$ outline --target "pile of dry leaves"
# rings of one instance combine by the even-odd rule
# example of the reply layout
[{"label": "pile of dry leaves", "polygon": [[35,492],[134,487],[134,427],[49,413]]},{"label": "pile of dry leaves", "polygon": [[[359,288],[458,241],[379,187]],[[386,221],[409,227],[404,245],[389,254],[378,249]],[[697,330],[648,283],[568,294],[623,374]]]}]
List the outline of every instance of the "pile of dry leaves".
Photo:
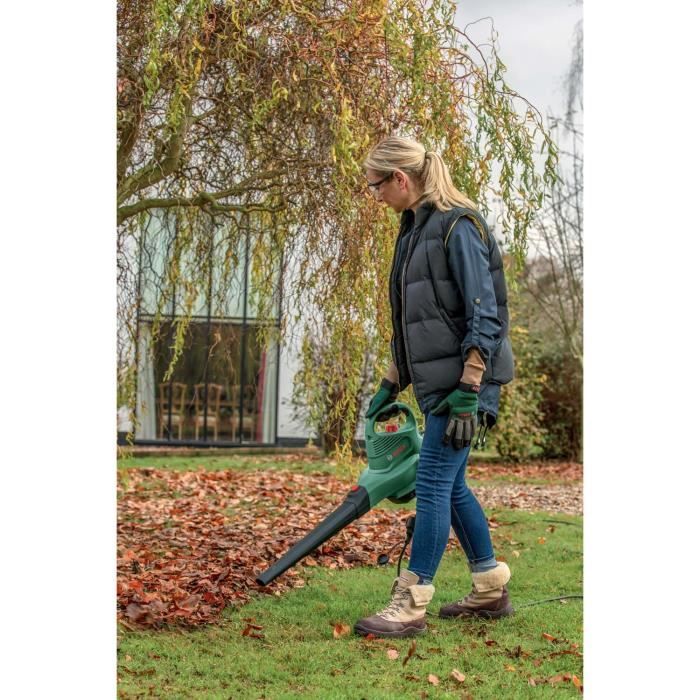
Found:
[{"label": "pile of dry leaves", "polygon": [[[197,625],[214,622],[225,605],[247,602],[251,589],[279,595],[283,590],[304,585],[303,575],[294,567],[266,587],[257,586],[254,579],[344,500],[350,485],[326,474],[300,474],[280,470],[240,471],[175,471],[152,469],[131,469],[121,472],[118,509],[117,570],[118,615],[124,624],[142,627],[166,624]],[[389,510],[374,509],[333,537],[299,565],[343,569],[376,563],[378,556],[405,538],[404,520],[414,509]],[[448,549],[458,545],[452,536]],[[493,519],[489,524],[495,528],[499,524]],[[399,549],[394,549],[393,566]]]},{"label": "pile of dry leaves", "polygon": [[[267,587],[258,587],[254,577],[274,562],[343,500],[349,486],[328,475],[311,476],[274,470],[257,472],[219,471],[176,472],[152,469],[129,470],[120,494],[118,514],[117,588],[120,618],[144,627],[161,623],[198,624],[212,622],[225,604],[245,602],[251,589],[275,593],[304,584],[302,575],[292,568]],[[343,569],[376,561],[377,556],[404,537],[403,519],[412,512],[374,509],[339,533],[304,561],[303,565]]]}]

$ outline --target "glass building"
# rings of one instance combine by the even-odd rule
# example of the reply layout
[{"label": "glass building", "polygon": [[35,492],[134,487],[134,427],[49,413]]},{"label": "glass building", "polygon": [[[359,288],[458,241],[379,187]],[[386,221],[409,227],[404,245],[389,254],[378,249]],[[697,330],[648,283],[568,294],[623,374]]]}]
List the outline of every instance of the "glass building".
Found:
[{"label": "glass building", "polygon": [[[271,324],[279,328],[279,293],[272,311],[263,318],[251,271],[251,233],[248,227],[240,227],[245,233],[236,237],[238,250],[231,250],[226,225],[213,224],[192,252],[183,255],[177,251],[177,224],[167,212],[157,212],[151,216],[141,235],[139,260],[136,365],[136,444],[222,445],[276,444],[279,373],[279,348],[276,341],[262,346],[255,335],[258,326]],[[198,283],[169,284],[169,268],[176,257],[181,269],[197,270]],[[189,301],[190,321],[184,332],[184,346],[170,376],[166,379],[181,322],[188,314]],[[277,265],[276,284],[281,294],[281,265]],[[230,260],[228,271],[224,270],[223,259]]]}]

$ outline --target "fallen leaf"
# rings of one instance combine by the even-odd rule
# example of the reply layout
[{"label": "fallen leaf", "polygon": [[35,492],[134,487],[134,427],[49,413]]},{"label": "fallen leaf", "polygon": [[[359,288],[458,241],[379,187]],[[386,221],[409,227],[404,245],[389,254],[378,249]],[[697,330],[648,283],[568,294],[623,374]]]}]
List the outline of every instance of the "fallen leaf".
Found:
[{"label": "fallen leaf", "polygon": [[488,646],[493,646],[498,644],[498,642],[497,641],[488,639],[484,643]]},{"label": "fallen leaf", "polygon": [[571,680],[571,674],[566,673],[564,674],[559,674],[551,677],[546,680],[550,685],[554,685],[563,682],[567,682]]},{"label": "fallen leaf", "polygon": [[428,682],[432,684],[433,686],[437,686],[439,685],[439,681],[438,677],[432,674],[428,674]]},{"label": "fallen leaf", "polygon": [[549,634],[543,632],[542,637],[545,639],[552,642],[556,642],[557,640],[558,639]]},{"label": "fallen leaf", "polygon": [[411,644],[409,648],[408,652],[406,656],[403,660],[402,662],[402,666],[406,665],[408,661],[415,652],[416,650],[416,640],[414,639]]},{"label": "fallen leaf", "polygon": [[515,672],[516,670],[516,668],[514,666],[510,665],[504,665],[504,669],[509,672]]},{"label": "fallen leaf", "polygon": [[455,668],[456,669],[453,669],[450,675],[453,678],[457,681],[461,683],[465,681],[465,675],[463,674]]},{"label": "fallen leaf", "polygon": [[264,635],[258,634],[252,630],[263,630],[262,626],[251,624],[253,623],[247,623],[246,627],[242,632],[242,636],[260,639],[264,639]]},{"label": "fallen leaf", "polygon": [[550,533],[553,533],[555,530],[556,529],[554,525],[549,525],[547,529]]},{"label": "fallen leaf", "polygon": [[350,632],[350,626],[346,624],[341,623],[337,623],[334,625],[333,634],[334,638],[338,639],[339,638],[346,635]]},{"label": "fallen leaf", "polygon": [[583,686],[581,681],[576,675],[572,675],[571,679],[574,686],[581,692],[583,692]]},{"label": "fallen leaf", "polygon": [[546,538],[545,537],[541,537],[537,540],[539,544],[544,544],[546,542]]},{"label": "fallen leaf", "polygon": [[183,609],[193,611],[201,600],[201,595],[191,595],[184,601],[178,604],[179,607]]},{"label": "fallen leaf", "polygon": [[517,558],[519,558],[520,554],[521,553],[517,550],[512,550],[511,554]]},{"label": "fallen leaf", "polygon": [[389,659],[394,660],[398,659],[399,655],[399,652],[395,649],[388,649],[387,651],[387,655]]}]

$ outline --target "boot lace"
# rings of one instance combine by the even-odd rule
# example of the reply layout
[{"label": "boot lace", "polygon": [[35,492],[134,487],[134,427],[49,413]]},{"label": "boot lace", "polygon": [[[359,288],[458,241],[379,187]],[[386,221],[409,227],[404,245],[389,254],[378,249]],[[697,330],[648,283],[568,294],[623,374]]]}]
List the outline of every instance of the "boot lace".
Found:
[{"label": "boot lace", "polygon": [[470,601],[470,599],[472,600],[477,596],[477,592],[475,588],[473,587],[470,593],[462,599],[459,603],[461,605],[468,605]]},{"label": "boot lace", "polygon": [[377,615],[385,617],[394,617],[400,613],[406,600],[410,597],[410,591],[406,588],[397,589],[393,594],[393,597],[390,603],[382,610],[377,613]]}]

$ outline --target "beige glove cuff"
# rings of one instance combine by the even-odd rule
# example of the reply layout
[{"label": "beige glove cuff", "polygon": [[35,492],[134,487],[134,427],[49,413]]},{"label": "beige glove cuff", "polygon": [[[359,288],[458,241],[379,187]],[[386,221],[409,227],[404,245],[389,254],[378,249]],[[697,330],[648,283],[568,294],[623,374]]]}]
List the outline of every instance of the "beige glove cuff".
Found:
[{"label": "beige glove cuff", "polygon": [[465,362],[461,381],[466,384],[475,384],[480,385],[483,373],[485,370],[485,365],[478,351],[474,348],[470,349]]},{"label": "beige glove cuff", "polygon": [[385,378],[392,382],[392,383],[399,384],[399,373],[397,368],[393,360],[390,365],[385,374]]}]

